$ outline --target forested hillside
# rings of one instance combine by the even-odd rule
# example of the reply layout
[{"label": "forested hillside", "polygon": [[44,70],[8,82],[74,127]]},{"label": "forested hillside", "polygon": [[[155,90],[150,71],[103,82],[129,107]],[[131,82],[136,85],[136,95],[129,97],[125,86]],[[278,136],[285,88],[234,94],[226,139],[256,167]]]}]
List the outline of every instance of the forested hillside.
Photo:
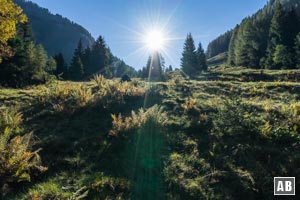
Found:
[{"label": "forested hillside", "polygon": [[272,0],[262,9],[252,16],[246,18],[238,25],[233,29],[231,39],[227,46],[224,47],[224,43],[217,43],[216,41],[223,41],[225,34],[216,39],[214,42],[209,45],[207,54],[211,56],[211,52],[221,52],[228,48],[228,64],[234,66],[243,66],[251,68],[283,69],[297,68],[300,64],[297,58],[299,57],[300,29],[300,9],[298,0]]},{"label": "forested hillside", "polygon": [[42,44],[48,53],[48,55],[52,56],[58,53],[62,53],[65,58],[67,62],[71,61],[72,55],[75,48],[80,38],[84,46],[90,46],[94,43],[94,39],[88,31],[81,26],[57,14],[55,15],[49,12],[49,10],[40,7],[36,4],[25,0],[14,0],[14,2],[20,5],[26,15],[28,16],[30,24],[31,24],[34,37],[37,43]]},{"label": "forested hillside", "polygon": [[227,52],[229,47],[229,44],[231,39],[232,33],[233,31],[231,30],[229,31],[228,31],[209,43],[208,45],[206,54],[208,59],[213,57],[221,53]]}]

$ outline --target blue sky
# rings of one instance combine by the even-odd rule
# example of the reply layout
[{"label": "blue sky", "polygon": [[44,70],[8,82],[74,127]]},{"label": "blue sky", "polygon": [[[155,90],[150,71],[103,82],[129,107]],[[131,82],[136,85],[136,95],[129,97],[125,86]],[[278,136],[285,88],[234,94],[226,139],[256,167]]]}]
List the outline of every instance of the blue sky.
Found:
[{"label": "blue sky", "polygon": [[197,45],[200,41],[206,49],[208,43],[219,35],[232,28],[237,24],[245,17],[254,13],[266,4],[268,0],[31,0],[39,5],[48,9],[54,14],[58,13],[81,25],[85,28],[96,38],[100,35],[104,37],[113,54],[124,60],[128,64],[138,69],[145,65],[147,58],[151,52],[144,48],[144,44],[137,42],[146,34],[153,29],[163,29],[165,36],[173,40],[168,41],[163,54],[167,65],[171,64],[175,67],[179,67],[184,40],[187,33],[191,32]]}]

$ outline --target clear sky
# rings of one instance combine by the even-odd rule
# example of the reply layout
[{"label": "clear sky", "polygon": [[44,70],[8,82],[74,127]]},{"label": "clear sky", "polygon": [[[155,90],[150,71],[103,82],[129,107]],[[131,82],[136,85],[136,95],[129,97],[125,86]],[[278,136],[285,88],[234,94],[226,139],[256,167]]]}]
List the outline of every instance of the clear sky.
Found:
[{"label": "clear sky", "polygon": [[145,65],[150,52],[144,48],[144,44],[139,42],[143,36],[153,29],[162,29],[166,38],[168,39],[166,47],[162,53],[166,61],[166,65],[172,64],[175,67],[179,67],[184,40],[187,33],[191,32],[196,43],[201,42],[205,49],[208,43],[219,35],[232,28],[237,24],[245,17],[254,13],[266,4],[268,0],[31,0],[41,6],[48,9],[54,14],[58,13],[81,25],[85,28],[96,38],[100,35],[104,36],[106,42],[111,49],[114,55],[122,59],[128,64],[138,69]]}]

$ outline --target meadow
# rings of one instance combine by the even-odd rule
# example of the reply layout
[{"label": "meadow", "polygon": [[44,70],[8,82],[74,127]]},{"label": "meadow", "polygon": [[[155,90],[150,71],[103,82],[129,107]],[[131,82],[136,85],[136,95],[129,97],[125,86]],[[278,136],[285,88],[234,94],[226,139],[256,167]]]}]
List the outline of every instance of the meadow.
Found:
[{"label": "meadow", "polygon": [[[178,70],[169,73],[166,82],[147,82],[141,79],[134,79],[129,82],[122,82],[118,79],[107,80],[102,76],[95,76],[91,81],[83,82],[51,81],[44,85],[31,86],[23,89],[0,88],[1,130],[6,130],[12,140],[7,140],[1,134],[1,166],[7,166],[6,170],[0,171],[0,178],[6,177],[6,182],[1,182],[2,194],[6,194],[5,199],[228,199],[273,199],[273,176],[299,176],[300,154],[300,92],[300,84],[290,74],[299,74],[298,70],[286,71],[263,71],[264,75],[271,77],[270,81],[260,81],[261,71],[242,69],[238,72],[226,68],[212,71],[207,76],[199,76],[197,81],[188,79]],[[243,78],[246,73],[254,75],[252,80]],[[12,149],[15,143],[19,144],[19,149]]]}]

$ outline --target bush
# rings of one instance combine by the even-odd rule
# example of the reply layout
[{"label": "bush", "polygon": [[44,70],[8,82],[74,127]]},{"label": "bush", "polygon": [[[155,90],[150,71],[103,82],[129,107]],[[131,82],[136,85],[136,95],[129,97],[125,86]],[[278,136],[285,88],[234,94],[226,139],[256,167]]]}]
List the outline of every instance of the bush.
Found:
[{"label": "bush", "polygon": [[154,105],[154,106],[150,108],[145,111],[145,110],[141,108],[137,113],[133,111],[131,112],[131,116],[123,118],[121,112],[118,116],[114,114],[111,115],[113,120],[112,124],[113,126],[111,130],[110,131],[110,135],[116,136],[123,132],[126,132],[133,129],[139,128],[144,125],[147,121],[151,121],[150,120],[162,125],[166,123],[167,119],[167,113],[163,112],[162,107],[160,107],[156,105]]},{"label": "bush", "polygon": [[[22,121],[22,114],[14,110],[8,110],[6,109],[0,112],[0,177],[0,188],[7,188],[8,185],[24,181],[30,181],[31,177],[31,173],[33,170],[44,171],[48,168],[41,166],[41,159],[38,153],[40,149],[32,151],[33,140],[32,139],[32,133],[21,136],[20,129],[20,125]],[[3,194],[5,194],[9,191],[2,191]]]}]

